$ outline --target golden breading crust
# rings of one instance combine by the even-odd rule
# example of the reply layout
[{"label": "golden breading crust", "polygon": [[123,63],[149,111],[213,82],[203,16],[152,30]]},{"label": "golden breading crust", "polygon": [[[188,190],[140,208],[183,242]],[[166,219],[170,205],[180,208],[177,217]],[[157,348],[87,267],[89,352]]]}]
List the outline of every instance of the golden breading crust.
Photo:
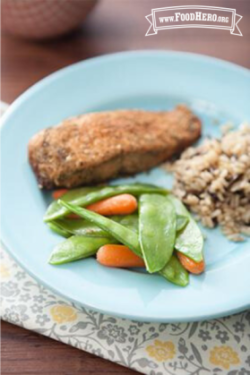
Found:
[{"label": "golden breading crust", "polygon": [[170,158],[175,154],[180,152],[199,138],[201,133],[201,122],[186,106],[179,106],[168,112],[151,112],[139,110],[120,110],[107,112],[86,114],[65,120],[59,125],[41,131],[30,140],[28,148],[30,163],[36,175],[40,187],[47,189],[58,187],[72,188],[82,185],[89,185],[112,179],[119,176],[130,175],[147,170]]}]

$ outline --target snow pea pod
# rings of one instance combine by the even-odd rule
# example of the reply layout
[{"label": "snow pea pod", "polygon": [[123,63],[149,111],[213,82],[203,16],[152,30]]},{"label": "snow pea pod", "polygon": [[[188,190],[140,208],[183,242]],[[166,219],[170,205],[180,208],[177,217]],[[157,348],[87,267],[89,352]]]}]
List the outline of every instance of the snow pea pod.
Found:
[{"label": "snow pea pod", "polygon": [[[92,237],[110,237],[110,234],[103,230],[98,226],[83,219],[74,220],[63,218],[52,222],[48,222],[48,225],[51,226],[55,225],[58,230],[58,234],[62,230],[68,234],[73,235],[80,235]],[[111,216],[110,219],[121,224],[128,228],[137,233],[138,231],[138,214],[132,214],[124,216],[119,215],[115,216]]]},{"label": "snow pea pod", "polygon": [[[139,224],[138,219],[138,215],[136,214],[132,214],[130,215],[123,215],[125,216],[119,215],[115,216],[111,216],[110,219],[115,221],[123,225],[137,233],[138,233],[139,227],[138,229]],[[179,231],[183,229],[187,224],[189,220],[188,217],[181,215],[177,215],[176,218],[177,219],[176,224],[176,231]]]},{"label": "snow pea pod", "polygon": [[[79,188],[70,190],[66,193],[63,196],[63,200],[67,202],[73,203],[75,204],[79,198],[79,197],[83,197],[92,192],[100,190],[103,187],[82,187],[84,188]],[[65,208],[58,204],[58,200],[54,200],[48,207],[44,217],[44,221],[51,221],[60,217],[64,216],[65,214],[64,215]]]},{"label": "snow pea pod", "polygon": [[[165,189],[163,189],[156,186],[144,184],[132,184],[128,185],[122,185],[93,188],[82,188],[79,193],[75,192],[72,199],[68,194],[71,192],[65,194],[60,200],[74,204],[74,205],[84,207],[101,200],[114,196],[121,194],[127,193],[136,196],[140,195],[144,193],[151,193],[166,194],[169,192]],[[51,204],[45,214],[44,221],[46,222],[57,219],[66,215],[70,212],[67,208],[62,206],[58,205],[58,201]],[[85,189],[90,189],[89,191]]]},{"label": "snow pea pod", "polygon": [[87,237],[83,236],[72,236],[56,246],[51,254],[49,259],[49,263],[53,265],[57,265],[67,263],[81,259],[83,259],[95,255],[98,249],[106,244],[113,243],[118,243],[114,239],[102,237],[96,238]]},{"label": "snow pea pod", "polygon": [[189,221],[185,228],[179,232],[178,231],[175,244],[175,248],[182,253],[192,259],[196,262],[199,262],[203,260],[203,247],[204,241],[203,236],[197,224],[191,215],[179,199],[178,199],[172,195],[167,196],[172,202],[176,210],[177,214],[187,216],[189,219]]},{"label": "snow pea pod", "polygon": [[138,232],[138,215],[136,214],[132,214],[130,215],[126,215],[122,216],[118,215],[114,216],[111,216],[110,219],[124,226],[137,234]]},{"label": "snow pea pod", "polygon": [[[68,235],[64,237],[69,237],[69,234],[74,235],[86,235],[96,237],[105,236],[109,235],[96,225],[93,224],[83,219],[74,220],[65,218],[62,218],[57,220],[46,223],[51,227],[56,226],[55,230],[59,234],[60,229],[65,230]],[[117,215],[108,217],[112,220],[121,224],[135,232],[138,233],[138,214],[132,214],[130,215]],[[186,225],[188,221],[187,217],[177,215],[177,226],[176,230],[178,231],[182,229]],[[63,232],[61,235],[64,236]]]},{"label": "snow pea pod", "polygon": [[177,214],[176,229],[177,233],[178,232],[185,228],[189,220],[190,219],[186,216],[180,215]]},{"label": "snow pea pod", "polygon": [[[111,236],[105,231],[104,231],[96,225],[89,222],[83,219],[74,220],[65,218],[62,218],[57,220],[46,223],[54,232],[66,238],[70,237],[72,235],[80,235],[92,237],[106,237]],[[136,233],[138,233],[138,214],[132,214],[130,215],[120,215],[110,216],[110,219],[121,224],[130,229]],[[177,223],[176,230],[179,231],[187,224],[188,218],[177,214]]]},{"label": "snow pea pod", "polygon": [[184,268],[179,261],[175,255],[172,255],[172,256],[166,266],[160,271],[159,272],[160,275],[164,277],[171,282],[177,285],[184,287],[188,285],[189,283],[189,274]]},{"label": "snow pea pod", "polygon": [[71,233],[63,228],[55,222],[49,222],[48,225],[49,226],[51,230],[60,235],[66,238],[70,237],[71,235]]},{"label": "snow pea pod", "polygon": [[61,205],[69,210],[69,212],[73,212],[92,223],[95,224],[105,231],[107,232],[117,240],[130,248],[137,255],[141,256],[141,251],[139,242],[137,234],[120,224],[114,221],[103,216],[86,209],[78,207],[69,203],[59,200],[59,202]]},{"label": "snow pea pod", "polygon": [[[112,235],[117,241],[127,246],[138,256],[142,257],[142,253],[139,244],[138,235],[129,229],[125,228],[120,224],[100,215],[83,208],[78,207],[60,200],[59,202],[62,206],[67,208],[71,212],[73,212],[95,224]],[[183,271],[183,267],[177,267],[178,260],[172,261],[169,265],[167,264],[162,271],[161,275],[172,283],[183,286],[188,285],[180,280],[184,280]]]},{"label": "snow pea pod", "polygon": [[156,194],[144,194],[140,196],[139,203],[139,240],[147,271],[151,273],[157,272],[163,269],[170,259],[174,249],[176,234],[176,214],[175,209],[168,197]]},{"label": "snow pea pod", "polygon": [[108,233],[97,226],[83,219],[76,220],[66,219],[68,218],[63,218],[52,222],[48,222],[48,224],[53,223],[54,223],[64,230],[72,235],[82,236],[95,237],[111,237]]}]

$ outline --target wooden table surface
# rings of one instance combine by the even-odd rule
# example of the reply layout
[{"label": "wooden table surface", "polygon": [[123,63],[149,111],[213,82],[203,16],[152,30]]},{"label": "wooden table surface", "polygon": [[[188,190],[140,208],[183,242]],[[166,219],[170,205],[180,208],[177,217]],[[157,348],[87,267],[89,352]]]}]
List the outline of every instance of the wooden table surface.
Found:
[{"label": "wooden table surface", "polygon": [[[144,49],[167,49],[194,52],[218,57],[241,65],[250,68],[250,27],[250,0],[211,0],[207,1],[195,0],[168,0],[162,1],[154,0],[102,0],[80,29],[65,37],[56,40],[37,43],[13,38],[2,34],[2,100],[10,103],[18,97],[22,92],[42,78],[61,68],[78,61],[95,56],[118,51]],[[134,374],[135,372],[81,351],[4,322],[2,322],[2,374],[33,375],[37,374],[44,375],[51,374],[51,364],[53,361],[53,374],[63,375],[86,374]],[[239,25],[244,37],[230,35],[229,31],[206,29],[181,29],[161,31],[157,35],[144,37],[149,25],[145,18],[153,8],[187,4],[204,5],[232,8],[236,8],[238,14],[244,15]]]}]

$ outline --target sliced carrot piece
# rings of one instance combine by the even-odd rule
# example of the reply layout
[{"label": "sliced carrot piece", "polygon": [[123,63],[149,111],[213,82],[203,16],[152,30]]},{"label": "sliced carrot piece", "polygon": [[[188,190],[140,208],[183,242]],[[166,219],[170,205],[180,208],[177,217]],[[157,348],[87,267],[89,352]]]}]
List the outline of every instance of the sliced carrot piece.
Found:
[{"label": "sliced carrot piece", "polygon": [[143,259],[134,254],[129,248],[123,245],[109,244],[103,246],[98,250],[97,255],[97,261],[101,264],[105,266],[111,267],[126,268],[141,267],[145,267],[145,263],[144,263]]},{"label": "sliced carrot piece", "polygon": [[180,262],[185,269],[191,273],[195,274],[199,274],[205,271],[205,263],[204,261],[196,262],[191,259],[182,253],[178,251],[177,250],[177,255]]},{"label": "sliced carrot piece", "polygon": [[53,198],[56,200],[58,199],[68,192],[68,189],[57,189],[59,190],[55,190],[52,194]]},{"label": "sliced carrot piece", "polygon": [[122,194],[120,195],[114,196],[95,203],[88,206],[86,208],[101,215],[107,216],[114,215],[125,215],[133,213],[137,208],[138,207],[136,198],[133,196],[129,194]]}]

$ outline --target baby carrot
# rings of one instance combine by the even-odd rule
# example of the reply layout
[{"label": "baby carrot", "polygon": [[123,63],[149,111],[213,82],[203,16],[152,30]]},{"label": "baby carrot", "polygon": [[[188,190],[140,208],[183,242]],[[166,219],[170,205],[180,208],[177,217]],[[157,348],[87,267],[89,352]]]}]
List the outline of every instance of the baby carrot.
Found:
[{"label": "baby carrot", "polygon": [[124,268],[141,267],[145,267],[145,263],[144,263],[143,259],[136,255],[127,247],[123,245],[108,244],[103,246],[98,250],[97,255],[97,261],[101,264],[105,266],[112,267]]},{"label": "baby carrot", "polygon": [[86,209],[87,209],[104,216],[119,215],[125,215],[133,213],[137,208],[137,202],[136,198],[132,195],[128,194],[119,194],[121,195],[114,196],[100,201],[92,204],[86,207]]},{"label": "baby carrot", "polygon": [[[133,213],[137,208],[137,201],[135,197],[130,194],[119,194],[121,195],[114,196],[100,201],[92,204],[86,207],[88,209],[104,216],[119,215],[125,215]],[[52,193],[54,200],[58,199],[68,192],[68,189],[60,189],[55,191]],[[74,219],[80,218],[76,214],[69,214],[68,217]]]},{"label": "baby carrot", "polygon": [[180,262],[185,269],[191,273],[195,274],[199,274],[205,271],[205,264],[203,260],[199,262],[196,262],[191,259],[185,255],[178,251],[177,250],[177,255]]},{"label": "baby carrot", "polygon": [[64,194],[68,192],[68,189],[57,189],[59,190],[55,190],[52,194],[53,198],[56,200],[63,196]]}]

